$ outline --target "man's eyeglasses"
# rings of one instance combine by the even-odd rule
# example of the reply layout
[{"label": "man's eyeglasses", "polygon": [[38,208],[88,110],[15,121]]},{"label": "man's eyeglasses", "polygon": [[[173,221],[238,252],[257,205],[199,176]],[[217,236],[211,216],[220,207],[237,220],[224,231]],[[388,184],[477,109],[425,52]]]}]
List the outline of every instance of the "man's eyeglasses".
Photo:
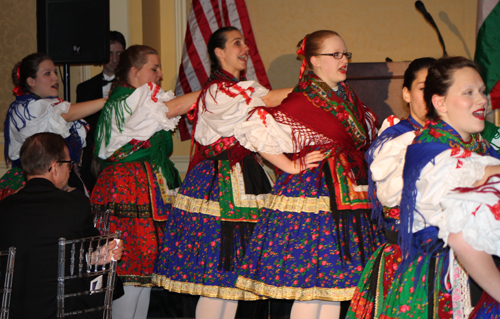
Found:
[{"label": "man's eyeglasses", "polygon": [[[71,160],[67,161],[55,161],[58,163],[67,163],[68,165],[68,167],[71,171],[73,168],[75,163]],[[50,167],[49,170],[50,173],[52,167]]]},{"label": "man's eyeglasses", "polygon": [[349,61],[352,57],[352,53],[350,52],[335,52],[333,53],[327,53],[319,54],[317,55],[327,56],[331,56],[338,60],[342,59],[344,55],[345,56],[346,56]]}]

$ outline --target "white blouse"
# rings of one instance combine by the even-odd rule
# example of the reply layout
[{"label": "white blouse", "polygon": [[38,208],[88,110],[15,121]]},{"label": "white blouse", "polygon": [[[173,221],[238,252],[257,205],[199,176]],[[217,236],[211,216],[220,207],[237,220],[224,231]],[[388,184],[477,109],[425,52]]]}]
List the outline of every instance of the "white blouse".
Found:
[{"label": "white blouse", "polygon": [[165,92],[157,85],[153,83],[147,83],[135,90],[125,101],[131,111],[130,115],[127,111],[123,112],[125,119],[120,131],[116,124],[116,113],[112,114],[110,143],[106,146],[103,139],[99,153],[100,159],[105,159],[111,156],[114,152],[134,139],[141,141],[146,141],[153,135],[161,130],[174,130],[181,116],[169,119],[166,114],[169,110],[164,103],[175,98],[175,96],[171,91]]},{"label": "white blouse", "polygon": [[[198,120],[195,132],[195,138],[201,145],[210,145],[222,137],[229,137],[234,136],[239,140],[236,131],[248,118],[248,114],[253,108],[266,105],[260,97],[268,94],[269,90],[265,88],[255,81],[242,81],[228,88],[229,92],[225,92],[218,89],[218,84],[211,85],[205,95],[205,101],[206,111],[204,111],[200,101],[198,113]],[[245,147],[250,149],[248,145],[242,144]]]},{"label": "white blouse", "polygon": [[[9,159],[14,160],[19,159],[19,154],[21,146],[27,138],[37,133],[46,132],[56,133],[66,139],[70,134],[70,129],[74,124],[81,141],[83,147],[85,147],[85,140],[87,132],[85,126],[74,122],[67,122],[60,114],[68,113],[71,103],[58,98],[44,98],[46,99],[31,100],[27,107],[30,117],[29,119],[26,119],[26,125],[18,130],[13,122],[9,123],[9,133],[10,137],[9,152]],[[23,124],[22,119],[17,115],[17,111],[12,113],[11,121],[15,121],[20,128]],[[26,117],[24,110],[17,110]],[[16,107],[23,108],[20,104]]]},{"label": "white blouse", "polygon": [[[413,233],[430,226],[435,226],[439,228],[438,237],[447,243],[449,232],[457,233],[462,232],[466,241],[476,249],[492,253],[500,253],[496,247],[500,247],[500,221],[492,222],[492,213],[485,203],[497,203],[500,198],[490,194],[482,196],[480,191],[474,191],[467,194],[457,193],[454,189],[458,187],[470,187],[484,176],[485,166],[500,165],[500,161],[490,156],[483,156],[463,150],[461,147],[458,152],[450,149],[443,152],[437,156],[424,167],[416,184],[417,193],[416,202],[416,210],[414,216]],[[382,204],[390,207],[399,205],[401,198],[401,191],[403,184],[403,171],[406,147],[413,140],[414,132],[408,132],[396,138],[382,146],[370,168],[374,180],[377,186],[377,196]],[[500,183],[497,183],[496,187],[500,192]]]}]

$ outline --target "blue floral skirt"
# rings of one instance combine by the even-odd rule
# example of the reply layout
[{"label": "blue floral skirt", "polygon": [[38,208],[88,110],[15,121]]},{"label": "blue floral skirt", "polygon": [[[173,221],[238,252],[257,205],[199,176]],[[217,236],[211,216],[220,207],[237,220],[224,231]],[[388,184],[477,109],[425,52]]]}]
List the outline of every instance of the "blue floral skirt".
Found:
[{"label": "blue floral skirt", "polygon": [[[266,201],[266,207],[262,212],[254,231],[242,265],[240,269],[236,286],[262,296],[278,299],[341,301],[350,300],[363,271],[364,264],[377,248],[379,241],[374,229],[368,219],[369,210],[364,209],[354,210],[331,211],[330,194],[323,175],[319,169],[305,171],[301,176],[284,174],[278,179]],[[322,174],[320,184],[317,177]],[[336,220],[341,213],[340,222]]]},{"label": "blue floral skirt", "polygon": [[[244,194],[244,187],[241,179],[243,175],[238,173],[239,166],[229,171],[218,164],[224,161],[217,161],[205,160],[195,166],[187,175],[175,199],[172,210],[167,221],[159,255],[156,261],[153,276],[153,283],[173,292],[184,293],[231,300],[256,300],[261,298],[255,294],[236,288],[237,270],[242,261],[246,245],[251,237],[248,233],[239,228],[242,224],[236,224],[234,233],[232,252],[224,257],[221,252],[224,246],[221,231],[221,210],[223,206],[232,209],[236,207],[246,207],[255,218],[264,203],[265,195],[254,195]],[[232,199],[228,204],[219,200],[230,192]],[[231,269],[227,269],[225,258],[230,258]],[[222,189],[225,181],[233,186],[228,189]]]}]

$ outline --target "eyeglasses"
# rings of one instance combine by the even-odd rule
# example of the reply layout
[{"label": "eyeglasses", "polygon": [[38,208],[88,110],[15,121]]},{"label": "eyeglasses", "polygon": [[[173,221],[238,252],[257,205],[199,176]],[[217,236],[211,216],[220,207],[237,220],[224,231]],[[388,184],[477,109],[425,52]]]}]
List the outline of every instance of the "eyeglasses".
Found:
[{"label": "eyeglasses", "polygon": [[345,56],[346,56],[349,61],[352,57],[352,53],[350,52],[335,52],[333,53],[327,53],[319,54],[317,55],[326,56],[331,56],[338,60],[342,59],[344,55]]},{"label": "eyeglasses", "polygon": [[[69,160],[67,161],[55,161],[58,163],[67,163],[68,165],[68,167],[71,171],[73,168],[75,163],[73,162],[75,161]],[[50,173],[52,167],[50,167],[49,170]]]},{"label": "eyeglasses", "polygon": [[70,170],[73,169],[75,163],[71,160],[67,161],[57,161],[57,163],[66,163],[70,164],[68,166]]}]

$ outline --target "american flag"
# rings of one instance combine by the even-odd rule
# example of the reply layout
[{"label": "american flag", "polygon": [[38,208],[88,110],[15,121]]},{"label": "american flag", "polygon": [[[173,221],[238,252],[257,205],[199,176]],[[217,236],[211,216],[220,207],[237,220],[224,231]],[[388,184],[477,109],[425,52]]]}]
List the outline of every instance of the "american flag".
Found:
[{"label": "american flag", "polygon": [[[207,44],[211,34],[218,29],[225,26],[233,26],[239,29],[247,41],[249,47],[250,59],[248,60],[246,74],[247,79],[257,81],[266,88],[271,89],[264,66],[259,54],[255,41],[246,5],[244,0],[193,0],[188,22],[182,56],[182,63],[181,63],[175,91],[177,96],[187,93],[199,90],[203,87],[207,80],[210,73],[210,62],[207,50]],[[179,123],[179,130],[182,141],[190,138],[185,119]]]}]

